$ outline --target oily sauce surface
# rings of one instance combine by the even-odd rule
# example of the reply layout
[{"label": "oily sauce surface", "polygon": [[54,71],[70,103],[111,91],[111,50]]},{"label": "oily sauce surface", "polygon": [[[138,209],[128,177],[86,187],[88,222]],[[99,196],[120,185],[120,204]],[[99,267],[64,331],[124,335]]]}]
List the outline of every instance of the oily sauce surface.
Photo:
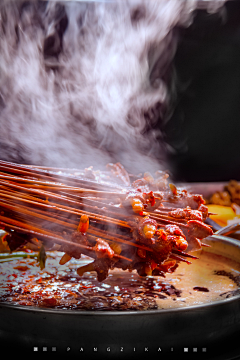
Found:
[{"label": "oily sauce surface", "polygon": [[[176,308],[217,301],[237,294],[240,289],[240,269],[235,269],[232,263],[224,261],[216,256],[202,253],[199,260],[193,260],[191,265],[182,263],[174,273],[166,274],[166,278],[158,277],[140,277],[137,273],[114,269],[107,279],[99,283],[94,272],[85,274],[81,277],[75,272],[78,267],[92,261],[89,257],[84,256],[79,260],[71,259],[69,263],[60,267],[59,263],[62,253],[49,251],[45,269],[40,271],[36,258],[15,258],[8,261],[0,262],[0,302],[29,306],[64,309],[85,310],[142,310]],[[31,256],[38,255],[31,252]]]}]

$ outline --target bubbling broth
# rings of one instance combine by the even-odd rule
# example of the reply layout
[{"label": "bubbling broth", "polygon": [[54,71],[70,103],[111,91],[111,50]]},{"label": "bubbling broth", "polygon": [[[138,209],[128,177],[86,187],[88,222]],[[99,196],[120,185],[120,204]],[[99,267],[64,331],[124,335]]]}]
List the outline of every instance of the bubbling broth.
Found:
[{"label": "bubbling broth", "polygon": [[193,260],[191,265],[181,263],[175,272],[166,274],[166,277],[140,277],[135,271],[131,272],[114,269],[110,274],[108,278],[101,283],[97,281],[96,272],[86,273],[81,277],[77,275],[76,270],[80,263],[84,265],[91,261],[88,257],[84,256],[79,260],[72,259],[69,263],[60,267],[58,263],[62,253],[50,252],[45,269],[41,271],[35,258],[13,258],[9,261],[0,263],[0,301],[17,305],[32,306],[62,309],[85,310],[123,311],[178,308],[218,301],[239,293],[240,289],[240,265],[222,257],[204,252],[199,256],[199,260]]}]

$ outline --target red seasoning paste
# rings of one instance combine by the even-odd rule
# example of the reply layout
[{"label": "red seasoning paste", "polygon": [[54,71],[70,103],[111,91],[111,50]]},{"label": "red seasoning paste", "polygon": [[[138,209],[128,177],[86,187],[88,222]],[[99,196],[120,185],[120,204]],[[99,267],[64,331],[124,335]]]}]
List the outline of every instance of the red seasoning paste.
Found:
[{"label": "red seasoning paste", "polygon": [[190,266],[185,263],[181,264],[174,274],[166,274],[166,278],[158,277],[141,277],[135,272],[116,270],[111,271],[108,278],[102,282],[98,282],[95,271],[86,273],[81,277],[76,271],[80,264],[84,265],[93,260],[85,256],[78,260],[72,259],[65,265],[59,267],[59,260],[63,254],[59,252],[49,252],[45,269],[41,271],[36,258],[20,258],[0,263],[0,301],[18,305],[50,308],[84,310],[114,310],[121,311],[159,309],[188,306],[221,300],[226,297],[233,296],[239,291],[239,272],[232,268],[231,264],[224,264],[210,255],[201,255],[199,260],[193,261]]}]

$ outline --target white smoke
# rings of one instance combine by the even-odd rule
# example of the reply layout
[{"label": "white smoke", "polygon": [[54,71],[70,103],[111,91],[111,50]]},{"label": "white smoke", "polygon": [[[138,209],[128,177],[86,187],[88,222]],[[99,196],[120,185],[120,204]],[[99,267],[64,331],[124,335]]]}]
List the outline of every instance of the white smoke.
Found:
[{"label": "white smoke", "polygon": [[66,2],[12,1],[0,1],[1,10],[0,29],[0,158],[5,160],[42,165],[81,168],[92,165],[96,168],[104,167],[106,163],[120,161],[131,171],[136,172],[144,170],[153,171],[161,167],[160,158],[164,168],[164,145],[161,132],[155,125],[163,115],[171,95],[164,77],[176,50],[175,26],[189,26],[193,16],[193,11],[199,6],[216,11],[224,1],[168,0],[140,0],[104,2]]}]

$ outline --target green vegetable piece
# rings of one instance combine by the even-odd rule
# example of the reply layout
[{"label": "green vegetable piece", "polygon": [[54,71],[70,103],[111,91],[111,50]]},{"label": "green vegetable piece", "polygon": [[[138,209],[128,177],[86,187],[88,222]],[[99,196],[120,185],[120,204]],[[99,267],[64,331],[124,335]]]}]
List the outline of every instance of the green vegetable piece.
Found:
[{"label": "green vegetable piece", "polygon": [[42,245],[38,254],[37,259],[38,262],[41,270],[43,270],[45,267],[45,265],[47,257],[44,246]]}]

